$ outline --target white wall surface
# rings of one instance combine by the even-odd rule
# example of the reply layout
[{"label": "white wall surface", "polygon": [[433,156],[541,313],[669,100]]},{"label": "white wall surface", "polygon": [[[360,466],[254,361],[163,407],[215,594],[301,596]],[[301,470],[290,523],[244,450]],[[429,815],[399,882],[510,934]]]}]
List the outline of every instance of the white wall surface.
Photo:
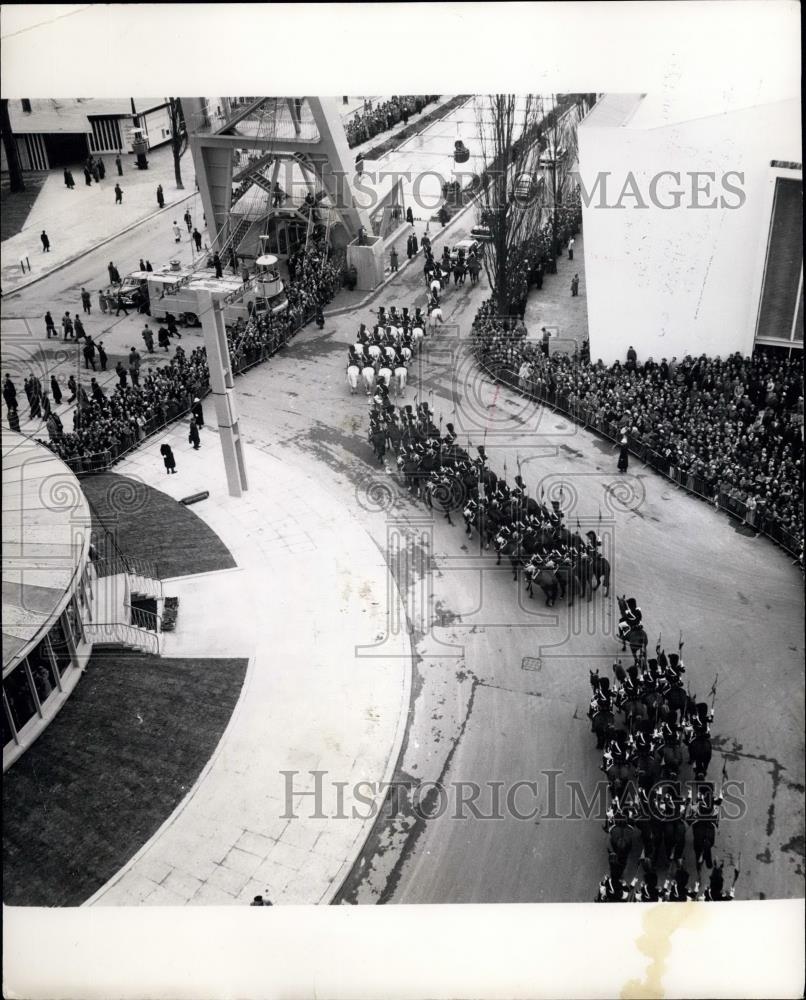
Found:
[{"label": "white wall surface", "polygon": [[[596,192],[583,212],[588,317],[592,360],[623,360],[629,344],[635,347],[640,360],[704,353],[715,355],[752,351],[764,254],[769,227],[772,177],[771,160],[801,160],[799,103],[792,99],[656,128],[579,127],[580,177],[586,190],[593,193],[597,172],[609,171],[605,197]],[[675,189],[683,192],[679,207],[666,209],[653,204],[649,194],[653,177],[664,171],[680,172],[680,184],[668,176],[657,183],[656,201],[673,206]],[[738,206],[741,197],[723,187],[722,177],[729,171],[744,173],[743,183],[734,175],[727,181],[745,194],[739,207],[719,207],[720,198],[731,206]],[[716,181],[700,180],[701,194],[693,193],[689,172],[716,173]],[[637,199],[629,193],[620,198],[631,171],[645,207],[638,207]]]}]

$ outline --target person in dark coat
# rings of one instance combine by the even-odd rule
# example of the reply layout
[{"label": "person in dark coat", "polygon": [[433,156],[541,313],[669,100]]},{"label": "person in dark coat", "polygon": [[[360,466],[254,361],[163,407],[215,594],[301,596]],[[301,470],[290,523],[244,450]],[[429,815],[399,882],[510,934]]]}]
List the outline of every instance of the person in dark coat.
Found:
[{"label": "person in dark coat", "polygon": [[619,472],[623,473],[627,471],[629,460],[629,446],[626,432],[624,432],[619,443],[619,455],[617,467]]},{"label": "person in dark coat", "polygon": [[170,336],[168,330],[163,326],[158,327],[158,346],[168,352],[169,350],[169,344]]},{"label": "person in dark coat", "polygon": [[413,209],[409,207],[406,212],[406,220],[412,227],[414,224]]},{"label": "person in dark coat", "polygon": [[122,388],[126,388],[127,384],[128,374],[127,370],[119,359],[116,365],[115,371],[118,377],[120,386]]},{"label": "person in dark coat", "polygon": [[84,312],[89,315],[91,314],[91,300],[90,293],[86,289],[82,287],[81,292],[81,297],[82,307]]},{"label": "person in dark coat", "polygon": [[91,338],[87,336],[85,345],[83,349],[83,353],[85,361],[85,369],[89,369],[91,366],[93,371],[96,371],[95,360],[95,346]]},{"label": "person in dark coat", "polygon": [[8,416],[9,426],[12,431],[19,433],[20,431],[19,413],[16,407],[8,409]]},{"label": "person in dark coat", "polygon": [[108,271],[110,282],[110,284],[115,285],[120,284],[121,281],[119,272],[113,262],[108,263]]},{"label": "person in dark coat", "polygon": [[99,175],[101,180],[105,179],[105,166],[101,157],[99,157],[97,164]]},{"label": "person in dark coat", "polygon": [[152,272],[153,270],[152,266],[150,263],[150,261],[146,260],[146,268],[145,268],[147,272]]},{"label": "person in dark coat", "polygon": [[97,403],[102,406],[105,400],[105,396],[102,389],[94,377],[91,380],[91,392],[93,400]]},{"label": "person in dark coat", "polygon": [[194,418],[191,416],[189,427],[189,435],[188,440],[193,446],[194,450],[199,450],[200,444],[200,438],[198,426]]},{"label": "person in dark coat", "polygon": [[95,179],[96,183],[100,183],[101,178],[99,169],[97,164],[93,164],[91,172],[94,179]]},{"label": "person in dark coat", "polygon": [[128,315],[128,310],[123,299],[122,295],[118,292],[116,302],[116,315],[117,317],[122,309],[127,317]]},{"label": "person in dark coat", "polygon": [[85,166],[84,170],[85,182],[87,186],[92,186],[92,176],[89,168]]},{"label": "person in dark coat", "polygon": [[45,318],[46,330],[47,338],[50,339],[52,335],[58,337],[57,331],[50,311],[46,311]]},{"label": "person in dark coat", "polygon": [[202,248],[202,235],[195,226],[192,232],[192,236],[194,241],[197,252],[200,252]]},{"label": "person in dark coat", "polygon": [[73,319],[74,332],[76,340],[82,339],[86,337],[86,332],[80,318],[77,314]]},{"label": "person in dark coat", "polygon": [[58,406],[62,403],[62,395],[61,390],[55,375],[52,375],[50,379],[51,391],[55,405]]},{"label": "person in dark coat", "polygon": [[71,188],[70,177],[70,173],[66,167],[64,170],[64,176],[65,186],[69,189]]},{"label": "person in dark coat", "polygon": [[167,474],[176,474],[176,464],[174,455],[171,446],[165,441],[160,448],[160,452],[163,457],[163,459]]},{"label": "person in dark coat", "polygon": [[213,265],[215,269],[215,278],[223,278],[223,270],[220,258],[218,253],[216,252],[213,257]]},{"label": "person in dark coat", "polygon": [[156,194],[157,202],[160,209],[164,208],[165,203],[163,189],[161,184],[157,186]]},{"label": "person in dark coat", "polygon": [[77,383],[75,377],[71,374],[68,378],[67,385],[72,395],[68,399],[68,404],[72,403],[76,400],[78,388]]},{"label": "person in dark coat", "polygon": [[204,426],[204,419],[202,403],[197,396],[193,401],[191,408],[192,415],[198,427]]},{"label": "person in dark coat", "polygon": [[121,204],[123,199],[123,190],[117,182],[114,189],[115,193],[115,204]]},{"label": "person in dark coat", "polygon": [[16,388],[8,373],[6,373],[3,382],[3,397],[9,410],[17,408],[17,393]]},{"label": "person in dark coat", "polygon": [[123,176],[123,171],[122,160],[120,154],[118,154],[115,159],[116,166],[117,170],[119,176]]},{"label": "person in dark coat", "polygon": [[44,228],[40,237],[43,247],[43,252],[49,252],[50,248],[50,243],[49,238]]},{"label": "person in dark coat", "polygon": [[101,371],[107,371],[107,355],[103,346],[103,342],[99,341],[96,345]]}]

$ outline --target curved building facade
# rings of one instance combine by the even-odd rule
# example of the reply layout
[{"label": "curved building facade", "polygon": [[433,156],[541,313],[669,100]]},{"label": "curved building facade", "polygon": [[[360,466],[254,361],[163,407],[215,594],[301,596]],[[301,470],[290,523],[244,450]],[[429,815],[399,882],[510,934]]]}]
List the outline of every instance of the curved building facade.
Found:
[{"label": "curved building facade", "polygon": [[29,747],[61,708],[83,672],[93,647],[86,621],[90,620],[96,576],[90,559],[91,519],[90,507],[73,472],[41,443],[4,429],[2,437],[2,588],[3,614],[2,637],[3,666],[2,683],[3,767],[4,771]]}]

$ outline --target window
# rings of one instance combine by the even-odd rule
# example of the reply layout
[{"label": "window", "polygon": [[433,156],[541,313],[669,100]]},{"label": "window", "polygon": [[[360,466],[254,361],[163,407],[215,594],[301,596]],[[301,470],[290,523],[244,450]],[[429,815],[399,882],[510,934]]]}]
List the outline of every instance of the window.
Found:
[{"label": "window", "polygon": [[803,341],[802,322],[802,240],[803,236],[802,183],[801,179],[777,177],[776,181],[761,301],[756,336],[765,342],[791,343]]},{"label": "window", "polygon": [[37,714],[37,707],[29,685],[27,672],[23,662],[3,680],[3,690],[7,699],[15,729],[18,733],[32,717]]},{"label": "window", "polygon": [[30,99],[21,99],[22,111],[26,113],[32,113],[32,108]]}]

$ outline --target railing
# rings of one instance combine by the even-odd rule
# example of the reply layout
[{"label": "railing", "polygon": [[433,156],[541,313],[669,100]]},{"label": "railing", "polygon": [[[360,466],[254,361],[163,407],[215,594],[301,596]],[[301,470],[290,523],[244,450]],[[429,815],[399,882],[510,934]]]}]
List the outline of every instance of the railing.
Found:
[{"label": "railing", "polygon": [[[782,528],[774,522],[720,486],[672,465],[669,459],[643,444],[634,443],[630,447],[630,453],[657,472],[677,485],[745,523],[756,531],[768,537],[775,543],[796,558],[800,556],[800,539]],[[494,381],[501,383],[542,404],[569,417],[577,423],[616,443],[621,437],[619,424],[600,419],[592,409],[570,400],[568,396],[533,380],[521,380],[517,373],[503,366],[492,367],[477,359],[480,368]]]},{"label": "railing", "polygon": [[86,640],[94,645],[107,645],[111,644],[142,648],[146,651],[159,655],[159,637],[157,633],[134,625],[120,622],[113,623],[101,623],[83,624],[82,628]]},{"label": "railing", "polygon": [[[77,477],[107,471],[147,439],[189,413],[190,402],[183,405],[166,404],[167,415],[153,417],[145,421],[138,435],[123,435],[117,444],[101,452],[86,456],[76,456],[62,459]],[[266,360],[286,345],[296,333],[313,320],[317,309],[311,308],[295,323],[290,320],[271,332],[269,340],[254,348],[230,349],[231,369],[234,375],[243,374],[256,365]],[[189,393],[189,399],[197,397],[201,399],[210,393],[210,384],[194,383]],[[291,310],[283,316],[290,315]],[[340,289],[336,287],[334,294]]]},{"label": "railing", "polygon": [[157,633],[161,632],[161,616],[157,613],[128,605],[125,605],[130,614],[130,624],[140,629],[144,629],[150,632]]}]

